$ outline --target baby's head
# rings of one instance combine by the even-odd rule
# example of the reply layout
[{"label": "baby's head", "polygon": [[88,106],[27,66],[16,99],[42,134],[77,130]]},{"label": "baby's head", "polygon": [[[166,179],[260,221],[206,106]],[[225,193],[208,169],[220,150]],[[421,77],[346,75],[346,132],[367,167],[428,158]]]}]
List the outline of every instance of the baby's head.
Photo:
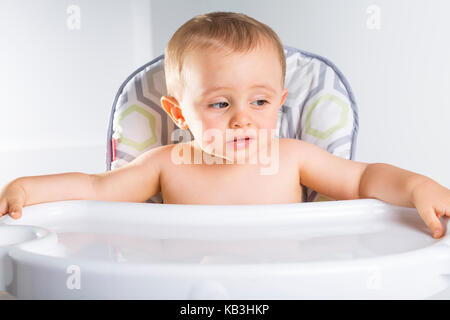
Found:
[{"label": "baby's head", "polygon": [[[259,132],[266,129],[269,143],[277,126],[278,112],[286,97],[287,91],[284,87],[286,65],[283,46],[277,34],[268,26],[243,14],[227,12],[215,12],[195,17],[188,21],[175,32],[166,47],[164,64],[166,81],[168,95],[161,98],[162,106],[180,128],[185,129],[189,128],[197,144],[205,151],[225,159],[226,148],[235,150],[248,149],[249,143],[240,145],[230,140],[247,135],[251,136],[250,144],[255,144],[259,141]],[[222,146],[222,150],[217,150],[217,142]],[[222,141],[218,142],[218,132],[222,137]]]}]

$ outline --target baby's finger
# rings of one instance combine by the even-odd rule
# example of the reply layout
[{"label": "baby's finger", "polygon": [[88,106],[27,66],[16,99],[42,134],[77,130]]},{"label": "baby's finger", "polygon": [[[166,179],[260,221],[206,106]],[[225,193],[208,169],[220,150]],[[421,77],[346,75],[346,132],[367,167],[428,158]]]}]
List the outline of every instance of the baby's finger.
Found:
[{"label": "baby's finger", "polygon": [[15,219],[19,219],[22,215],[22,207],[18,201],[10,201],[8,204],[8,210],[11,217]]},{"label": "baby's finger", "polygon": [[7,213],[8,211],[8,206],[6,200],[2,200],[4,199],[0,200],[0,217]]},{"label": "baby's finger", "polygon": [[417,209],[419,213],[419,214],[425,223],[431,231],[434,238],[438,238],[442,236],[442,229],[443,231],[442,225],[440,221],[435,212],[433,207],[429,207],[423,208],[418,207]]}]

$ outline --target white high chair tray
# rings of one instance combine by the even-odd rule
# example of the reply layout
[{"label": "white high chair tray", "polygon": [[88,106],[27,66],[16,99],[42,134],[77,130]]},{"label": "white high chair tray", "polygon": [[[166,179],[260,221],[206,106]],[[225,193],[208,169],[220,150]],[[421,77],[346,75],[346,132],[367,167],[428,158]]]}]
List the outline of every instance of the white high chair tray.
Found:
[{"label": "white high chair tray", "polygon": [[5,290],[20,299],[392,299],[416,299],[427,298],[447,288],[450,269],[449,235],[437,240],[432,238],[429,231],[415,209],[396,206],[372,199],[311,203],[258,205],[229,205],[225,206],[157,204],[74,200],[33,205],[24,208],[22,219],[14,220],[8,216],[0,218],[0,291]]}]

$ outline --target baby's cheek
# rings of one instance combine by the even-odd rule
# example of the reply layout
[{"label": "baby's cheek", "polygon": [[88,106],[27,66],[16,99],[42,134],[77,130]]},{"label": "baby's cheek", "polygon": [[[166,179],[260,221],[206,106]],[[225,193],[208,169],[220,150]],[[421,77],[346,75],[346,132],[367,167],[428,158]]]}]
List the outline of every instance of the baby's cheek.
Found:
[{"label": "baby's cheek", "polygon": [[186,119],[188,123],[189,129],[192,133],[194,137],[194,139],[200,141],[202,137],[204,129],[203,130],[204,127],[202,121],[194,117],[191,116],[193,115],[188,115],[190,116],[189,119],[187,117]]},{"label": "baby's cheek", "polygon": [[205,127],[202,133],[202,148],[204,151],[218,155],[222,154],[224,142],[224,132],[214,127]]},{"label": "baby's cheek", "polygon": [[278,117],[278,113],[271,118],[271,122],[268,124],[268,128],[275,130],[277,127]]},{"label": "baby's cheek", "polygon": [[204,143],[209,144],[217,140],[215,137],[217,135],[216,130],[214,127],[204,126],[203,129],[202,135]]}]

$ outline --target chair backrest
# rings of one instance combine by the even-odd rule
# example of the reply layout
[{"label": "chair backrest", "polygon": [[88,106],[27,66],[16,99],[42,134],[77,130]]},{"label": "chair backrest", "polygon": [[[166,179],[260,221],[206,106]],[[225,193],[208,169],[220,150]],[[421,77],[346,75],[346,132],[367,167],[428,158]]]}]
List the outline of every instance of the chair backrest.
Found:
[{"label": "chair backrest", "polygon": [[[323,57],[288,46],[284,46],[286,58],[286,69],[285,86],[288,92],[285,102],[279,112],[277,128],[278,137],[299,139],[312,143],[337,156],[353,160],[355,151],[358,128],[358,109],[351,88],[343,75],[333,63]],[[107,147],[106,164],[107,170],[116,169],[130,162],[142,153],[150,149],[175,142],[170,141],[171,134],[177,127],[160,105],[160,96],[167,95],[164,68],[164,55],[160,56],[139,68],[126,79],[117,92],[112,107],[107,137]],[[333,200],[304,186],[303,202]],[[162,203],[162,198],[160,193],[146,202]],[[188,133],[193,137],[188,128]]]}]

